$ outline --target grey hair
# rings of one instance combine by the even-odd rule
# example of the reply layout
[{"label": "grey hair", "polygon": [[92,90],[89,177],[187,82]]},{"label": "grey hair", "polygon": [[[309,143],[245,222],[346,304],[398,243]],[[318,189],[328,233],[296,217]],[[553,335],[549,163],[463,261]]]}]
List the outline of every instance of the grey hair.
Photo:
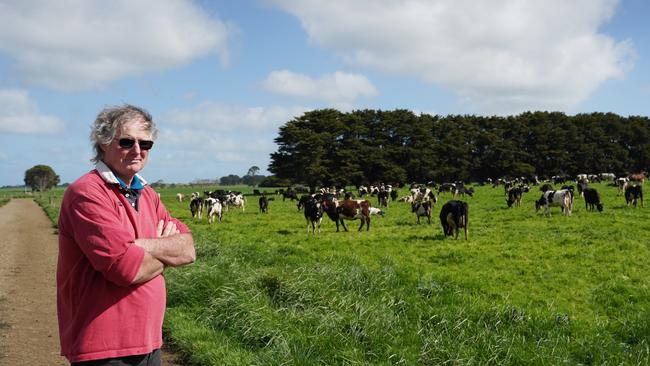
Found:
[{"label": "grey hair", "polygon": [[152,135],[152,139],[156,139],[158,131],[149,112],[142,108],[132,105],[126,104],[121,106],[112,106],[104,108],[97,116],[95,121],[91,129],[90,139],[93,144],[95,155],[91,160],[93,163],[97,163],[103,159],[104,155],[101,145],[105,145],[110,144],[115,137],[118,130],[121,125],[127,122],[136,120],[141,121],[145,129]]}]

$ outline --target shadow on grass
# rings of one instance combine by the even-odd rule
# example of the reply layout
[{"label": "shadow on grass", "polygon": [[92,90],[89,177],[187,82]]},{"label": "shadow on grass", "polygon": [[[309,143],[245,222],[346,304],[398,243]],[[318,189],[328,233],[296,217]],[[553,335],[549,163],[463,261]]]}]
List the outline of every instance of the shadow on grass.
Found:
[{"label": "shadow on grass", "polygon": [[445,236],[441,233],[437,233],[439,234],[429,235],[410,235],[408,238],[409,241],[413,240],[426,241],[440,241],[445,240]]}]

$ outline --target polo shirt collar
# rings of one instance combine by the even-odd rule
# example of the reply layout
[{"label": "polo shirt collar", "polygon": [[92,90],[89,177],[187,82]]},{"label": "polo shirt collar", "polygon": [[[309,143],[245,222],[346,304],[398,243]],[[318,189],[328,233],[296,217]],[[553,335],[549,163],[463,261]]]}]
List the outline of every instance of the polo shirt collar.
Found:
[{"label": "polo shirt collar", "polygon": [[[95,168],[105,182],[112,184],[119,184],[123,188],[128,188],[124,182],[114,174],[110,168],[102,161],[98,161]],[[143,189],[147,183],[145,179],[141,176],[139,174],[135,174],[131,183],[130,189],[134,189],[136,190]]]}]

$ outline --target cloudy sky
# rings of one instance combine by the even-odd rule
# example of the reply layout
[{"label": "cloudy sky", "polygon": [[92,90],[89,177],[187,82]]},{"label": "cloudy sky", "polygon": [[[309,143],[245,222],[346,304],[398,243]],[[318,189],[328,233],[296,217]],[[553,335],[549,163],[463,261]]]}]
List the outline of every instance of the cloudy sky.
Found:
[{"label": "cloudy sky", "polygon": [[228,174],[244,175],[252,165],[259,166],[265,175],[279,126],[310,109],[331,107],[346,111],[366,108],[388,110],[405,107],[417,113],[446,114],[508,115],[530,110],[553,110],[572,114],[597,111],[650,116],[650,33],[644,25],[650,13],[650,3],[643,0],[327,0],[245,0],[241,1],[211,0],[0,0],[0,186],[23,184],[24,171],[37,164],[49,164],[61,177],[61,182],[71,182],[92,168],[89,128],[98,112],[105,106],[126,103],[139,105],[151,111],[161,132],[143,174],[149,181],[188,182],[197,179],[215,179]]}]

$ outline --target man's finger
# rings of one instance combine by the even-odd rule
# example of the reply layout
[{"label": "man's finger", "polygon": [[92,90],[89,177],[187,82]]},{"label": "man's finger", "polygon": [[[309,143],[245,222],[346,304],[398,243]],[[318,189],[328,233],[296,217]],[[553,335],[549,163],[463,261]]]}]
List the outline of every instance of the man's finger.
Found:
[{"label": "man's finger", "polygon": [[157,237],[161,237],[163,230],[164,221],[162,220],[160,220],[157,226],[157,231],[156,229]]},{"label": "man's finger", "polygon": [[175,232],[176,228],[176,227],[175,223],[170,221],[171,222],[168,222],[166,227],[165,228],[165,232],[164,236],[166,237],[170,235]]}]

